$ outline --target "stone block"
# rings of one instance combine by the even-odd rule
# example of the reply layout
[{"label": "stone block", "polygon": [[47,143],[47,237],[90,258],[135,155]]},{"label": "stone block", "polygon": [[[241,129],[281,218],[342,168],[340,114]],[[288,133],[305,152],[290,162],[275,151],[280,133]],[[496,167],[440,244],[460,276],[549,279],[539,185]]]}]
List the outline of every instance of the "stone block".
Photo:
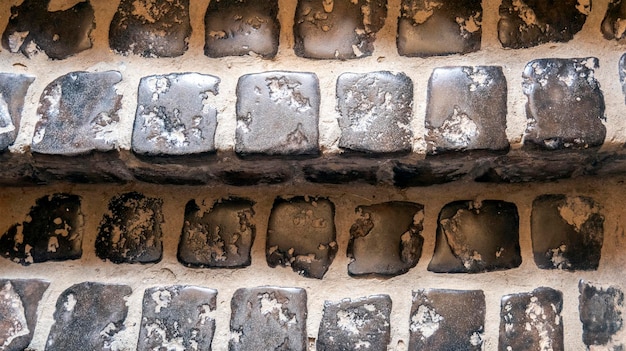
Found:
[{"label": "stone block", "polygon": [[0,316],[2,317],[0,321],[0,348],[4,351],[21,351],[26,349],[32,340],[37,322],[37,309],[44,293],[47,289],[50,283],[48,281],[35,279],[0,279]]},{"label": "stone block", "polygon": [[5,151],[14,143],[21,124],[22,115],[26,94],[28,89],[35,79],[35,77],[21,74],[5,73],[0,73],[0,152]]},{"label": "stone block", "polygon": [[624,292],[616,286],[600,287],[588,282],[580,280],[579,285],[579,315],[583,330],[583,341],[589,350],[600,349],[622,351],[626,346],[623,340],[619,340],[618,333],[624,330],[624,323],[623,316],[626,311],[624,303]]}]

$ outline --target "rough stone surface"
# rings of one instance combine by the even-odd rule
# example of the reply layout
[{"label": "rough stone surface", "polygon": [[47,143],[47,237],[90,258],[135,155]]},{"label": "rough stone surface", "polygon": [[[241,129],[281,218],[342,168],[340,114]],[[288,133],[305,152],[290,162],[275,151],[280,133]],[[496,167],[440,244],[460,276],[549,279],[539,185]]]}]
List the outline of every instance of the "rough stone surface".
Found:
[{"label": "rough stone surface", "polygon": [[517,268],[522,262],[519,243],[519,217],[515,204],[503,201],[492,200],[482,201],[456,201],[448,204],[439,212],[435,251],[432,259],[428,266],[429,271],[441,273],[475,273]]},{"label": "rough stone surface", "polygon": [[205,17],[205,43],[204,52],[208,57],[242,56],[247,54],[258,55],[264,58],[273,58],[278,50],[280,30],[280,24],[277,19],[278,13],[278,0],[222,0],[210,2]]},{"label": "rough stone surface", "polygon": [[294,48],[296,55],[307,58],[322,59],[351,59],[369,56],[373,53],[376,33],[383,27],[387,14],[387,0],[354,0],[350,1],[340,0],[325,0],[321,1],[315,0],[298,0],[294,22]]},{"label": "rough stone surface", "polygon": [[468,350],[478,351],[483,350],[483,338],[485,318],[485,296],[482,290],[463,290],[427,289],[413,292],[409,329],[410,330],[409,351],[426,350]]},{"label": "rough stone surface", "polygon": [[122,54],[134,54],[146,57],[175,57],[183,55],[188,47],[188,41],[192,31],[190,23],[189,10],[189,0],[170,0],[166,1],[146,0],[122,0],[111,22],[109,30],[109,46],[115,51]]},{"label": "rough stone surface", "polygon": [[14,143],[21,123],[25,97],[28,89],[35,79],[34,77],[27,75],[7,73],[0,73],[0,152],[5,150]]},{"label": "rough stone surface", "polygon": [[626,27],[624,27],[624,20],[626,20],[626,2],[622,2],[622,0],[610,0],[608,6],[604,19],[602,22],[601,28],[603,36],[608,40],[620,40],[625,38],[626,31]]},{"label": "rough stone surface", "polygon": [[341,137],[339,141],[339,147],[349,151],[361,152],[370,154],[385,153],[406,153],[411,151],[412,132],[409,126],[412,118],[413,94],[413,84],[410,78],[403,73],[394,74],[387,71],[364,73],[342,73],[337,80],[337,103],[340,114],[339,123],[341,130]]},{"label": "rough stone surface", "polygon": [[626,345],[614,336],[624,328],[623,314],[626,310],[624,304],[624,295],[623,291],[616,287],[612,286],[605,288],[594,286],[593,284],[581,280],[579,284],[579,314],[583,329],[583,342],[589,349],[594,350],[594,346],[605,346],[597,349],[612,350],[618,351],[623,350]]},{"label": "rough stone surface", "polygon": [[291,266],[294,271],[306,277],[322,279],[337,253],[336,230],[334,221],[335,211],[334,203],[324,198],[295,197],[290,199],[276,198],[269,218],[266,248],[267,261],[270,267],[283,266]]},{"label": "rough stone surface", "polygon": [[215,329],[215,321],[211,314],[216,308],[216,301],[217,291],[205,288],[192,286],[177,286],[147,288],[144,293],[142,319],[137,351],[166,350],[211,350],[211,344]]},{"label": "rough stone surface", "polygon": [[259,288],[244,288],[236,290],[231,301],[231,315],[230,328],[232,337],[229,343],[229,351],[256,351],[279,350],[307,351],[307,343],[306,321],[307,317],[307,295],[305,290],[300,288],[257,287]]},{"label": "rough stone surface", "polygon": [[348,245],[347,255],[352,259],[347,268],[350,275],[367,275],[371,274],[387,276],[392,276],[405,273],[416,265],[421,255],[424,238],[420,235],[423,229],[424,213],[424,205],[408,202],[389,202],[367,206],[361,206],[356,209],[357,219],[350,229],[350,241]]},{"label": "rough stone surface", "polygon": [[153,263],[161,260],[163,246],[161,225],[164,221],[162,211],[162,200],[157,198],[149,198],[138,192],[130,192],[118,195],[112,198],[108,207],[109,211],[104,216],[100,224],[96,241],[96,253],[98,257],[109,260],[115,263]]},{"label": "rough stone surface", "polygon": [[81,198],[76,195],[58,193],[52,195],[39,198],[29,212],[24,222],[12,225],[0,238],[0,254],[13,261],[25,265],[41,262],[77,259],[81,257],[84,226],[84,221],[81,209]]},{"label": "rough stone surface", "polygon": [[321,321],[316,345],[318,351],[336,351],[366,349],[372,351],[386,351],[390,340],[390,319],[392,300],[388,295],[376,295],[357,299],[345,299],[338,302],[325,301],[323,316]]},{"label": "rough stone surface", "polygon": [[37,321],[37,309],[43,295],[50,283],[48,281],[32,279],[27,280],[17,279],[10,280],[0,279],[0,350],[7,351],[21,351],[27,348],[32,339]]},{"label": "rough stone surface", "polygon": [[56,351],[110,350],[112,345],[116,340],[116,334],[125,329],[124,324],[128,310],[125,299],[131,295],[132,291],[130,287],[126,285],[105,284],[90,282],[85,282],[74,285],[67,289],[58,297],[54,314],[54,322],[49,333],[45,351]]},{"label": "rough stone surface", "polygon": [[463,54],[477,51],[481,48],[482,26],[482,8],[480,0],[445,1],[415,0],[402,0],[401,7],[401,12],[398,22],[397,45],[399,55],[423,57],[442,55]]}]

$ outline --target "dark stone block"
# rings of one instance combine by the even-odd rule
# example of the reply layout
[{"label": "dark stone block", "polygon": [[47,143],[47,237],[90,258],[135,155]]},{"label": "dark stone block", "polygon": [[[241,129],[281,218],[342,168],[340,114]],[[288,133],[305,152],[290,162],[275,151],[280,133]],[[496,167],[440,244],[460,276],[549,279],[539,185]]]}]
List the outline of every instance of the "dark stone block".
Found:
[{"label": "dark stone block", "polygon": [[236,91],[237,97],[237,122],[235,151],[240,155],[293,156],[310,156],[318,154],[320,89],[317,76],[312,73],[282,72],[266,72],[246,75],[239,78]]},{"label": "dark stone block", "polygon": [[579,310],[580,320],[583,325],[583,342],[587,345],[588,349],[598,345],[605,346],[603,349],[617,351],[622,350],[626,346],[614,337],[624,327],[623,314],[625,310],[624,305],[624,293],[616,287],[611,286],[607,288],[597,287],[587,282],[581,280],[579,283]]},{"label": "dark stone block", "polygon": [[626,31],[623,26],[623,21],[626,20],[626,2],[622,2],[622,0],[610,0],[608,6],[606,13],[601,25],[601,30],[605,39],[610,40],[620,40],[625,38]]},{"label": "dark stone block", "polygon": [[150,198],[136,192],[130,192],[115,196],[110,201],[108,207],[109,211],[104,216],[99,227],[95,245],[97,256],[103,259],[108,259],[115,263],[154,263],[160,261],[162,256],[162,232],[161,225],[164,221],[162,211],[162,200],[157,198]]},{"label": "dark stone block", "polygon": [[307,297],[306,290],[299,288],[287,288],[259,287],[257,288],[244,288],[236,290],[231,301],[231,313],[230,329],[232,337],[229,343],[229,351],[256,351],[279,350],[307,351],[307,343],[306,321],[307,315]]},{"label": "dark stone block", "polygon": [[507,82],[500,66],[459,67],[436,68],[430,77],[428,89],[428,101],[425,121],[427,149],[428,154],[475,150],[506,151],[510,148],[506,133],[507,97]]},{"label": "dark stone block", "polygon": [[48,12],[48,6],[51,0],[24,0],[20,6],[12,6],[9,21],[2,36],[2,46],[13,53],[20,52],[28,57],[32,57],[42,51],[51,59],[64,59],[92,47],[92,40],[90,35],[95,26],[95,20],[94,11],[89,1],[81,1],[72,7],[61,11]]},{"label": "dark stone block", "polygon": [[188,47],[188,41],[192,31],[189,16],[189,0],[170,0],[166,1],[144,0],[122,0],[111,22],[109,30],[109,46],[115,51],[124,55],[131,54],[140,55],[144,57],[175,57],[183,55]]},{"label": "dark stone block", "polygon": [[499,343],[498,347],[499,351],[520,350],[549,350],[564,351],[563,332],[563,323],[561,315],[563,304],[562,292],[550,288],[540,287],[528,293],[520,293],[503,296],[501,303],[500,320]]},{"label": "dark stone block", "polygon": [[482,8],[480,0],[445,1],[413,0],[402,0],[401,7],[401,12],[398,22],[397,46],[399,54],[405,56],[411,56],[424,57],[441,55],[462,54],[478,51],[481,47],[482,27]]},{"label": "dark stone block", "polygon": [[278,20],[278,0],[222,0],[210,2],[205,17],[205,41],[204,54],[210,57],[239,56],[250,54],[259,55],[264,58],[273,58],[278,50],[280,30],[280,24]]},{"label": "dark stone block", "polygon": [[378,177],[377,173],[379,169],[377,166],[366,166],[344,162],[333,162],[326,160],[319,164],[303,166],[304,178],[308,181],[313,183],[330,184],[343,184],[355,182],[363,182],[368,184],[375,185],[378,183]]},{"label": "dark stone block", "polygon": [[218,174],[219,178],[225,183],[229,185],[240,186],[250,186],[264,184],[278,184],[283,183],[291,179],[292,175],[290,169],[265,169],[268,171],[258,171],[266,168],[258,165],[256,166],[238,167],[235,169],[231,168],[223,171]]},{"label": "dark stone block", "polygon": [[23,265],[48,261],[60,261],[80,258],[82,254],[82,245],[84,220],[81,211],[81,200],[79,196],[67,194],[55,194],[37,199],[36,203],[30,210],[24,222],[20,224],[13,224],[0,238],[0,254],[5,257]]},{"label": "dark stone block", "polygon": [[586,270],[597,270],[600,260],[604,234],[604,217],[600,212],[600,207],[593,199],[586,197],[579,197],[560,195],[542,195],[534,200],[531,217],[531,230],[535,263],[541,269]]},{"label": "dark stone block", "polygon": [[476,273],[517,268],[522,262],[519,243],[519,217],[515,204],[496,200],[485,200],[480,202],[470,201],[458,201],[447,204],[441,211],[438,218],[437,235],[434,255],[428,266],[428,270],[439,273]]},{"label": "dark stone block", "polygon": [[27,348],[32,339],[37,321],[37,309],[43,295],[50,283],[48,281],[31,279],[27,280],[17,279],[10,280],[0,279],[0,348],[4,351],[21,351]]},{"label": "dark stone block", "polygon": [[320,325],[316,347],[318,351],[336,351],[365,349],[373,351],[385,351],[390,341],[390,316],[392,305],[392,299],[387,295],[376,295],[353,300],[347,298],[338,302],[325,301],[323,315]]},{"label": "dark stone block", "polygon": [[217,290],[191,286],[170,286],[145,289],[143,300],[143,308],[141,326],[137,350],[141,351],[164,350],[211,350],[211,344],[215,329],[215,320],[210,315],[216,308],[216,302]]},{"label": "dark stone block", "polygon": [[410,319],[410,332],[409,351],[426,350],[471,350],[478,351],[483,350],[483,338],[486,306],[484,293],[480,290],[461,290],[430,289],[414,291],[413,295]]},{"label": "dark stone block", "polygon": [[395,186],[403,188],[421,186],[429,186],[437,184],[442,184],[458,180],[464,177],[471,170],[473,162],[468,163],[467,159],[456,159],[447,158],[443,159],[428,159],[425,161],[419,161],[413,164],[401,162],[397,162],[393,167],[393,181]]},{"label": "dark stone block", "polygon": [[410,127],[410,123],[412,116],[413,94],[413,84],[410,78],[402,73],[394,74],[387,71],[364,73],[342,73],[337,80],[337,99],[341,132],[339,147],[349,151],[361,152],[369,154],[388,153],[407,153],[411,151],[411,143],[412,135]]},{"label": "dark stone block", "polygon": [[35,79],[34,77],[25,75],[8,73],[0,73],[0,152],[5,151],[14,143],[20,126],[25,97],[28,89]]},{"label": "dark stone block", "polygon": [[531,47],[550,42],[566,42],[572,39],[574,35],[581,30],[591,10],[591,1],[565,0],[557,2],[540,0],[503,0],[500,6],[500,19],[498,23],[498,37],[503,47],[516,49]]},{"label": "dark stone block", "polygon": [[336,231],[334,220],[335,212],[334,204],[327,199],[321,198],[295,197],[288,200],[280,198],[276,199],[269,218],[266,248],[267,261],[270,267],[283,266],[291,266],[294,271],[306,277],[321,279],[327,271],[337,252]]},{"label": "dark stone block", "polygon": [[340,1],[298,0],[294,22],[294,52],[301,57],[320,59],[351,59],[369,56],[373,53],[376,33],[383,27],[387,14],[387,0],[364,0]]},{"label": "dark stone block", "polygon": [[397,201],[358,207],[356,211],[358,217],[350,229],[350,241],[348,245],[347,255],[352,259],[347,268],[350,275],[372,275],[393,276],[405,273],[417,264],[422,252],[423,238],[421,234],[423,229],[424,211],[423,205],[409,202],[401,202]]},{"label": "dark stone block", "polygon": [[116,334],[125,329],[124,323],[128,310],[125,300],[131,295],[132,289],[126,285],[105,284],[90,282],[84,282],[72,286],[64,291],[57,300],[56,307],[53,317],[54,321],[47,339],[45,351],[58,351],[111,350],[111,345],[116,339]]}]

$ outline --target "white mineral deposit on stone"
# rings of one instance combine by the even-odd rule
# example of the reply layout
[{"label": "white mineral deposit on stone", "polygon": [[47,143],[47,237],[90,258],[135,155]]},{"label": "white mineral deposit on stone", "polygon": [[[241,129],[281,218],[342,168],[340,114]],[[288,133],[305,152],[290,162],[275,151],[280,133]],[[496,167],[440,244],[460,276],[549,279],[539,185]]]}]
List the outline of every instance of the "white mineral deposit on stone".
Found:
[{"label": "white mineral deposit on stone", "polygon": [[66,300],[63,305],[64,311],[72,313],[77,303],[77,301],[74,295],[75,294],[69,294],[67,295]]},{"label": "white mineral deposit on stone", "polygon": [[153,340],[161,340],[160,347],[158,347],[154,350],[164,349],[170,351],[186,351],[184,344],[184,340],[182,336],[176,336],[180,335],[180,331],[176,330],[171,333],[175,336],[169,339],[166,330],[162,326],[163,322],[156,318],[156,323],[152,323],[145,326],[146,331],[149,338]]},{"label": "white mineral deposit on stone", "polygon": [[2,93],[0,93],[0,134],[8,133],[14,131],[15,127],[12,121],[8,105]]},{"label": "white mineral deposit on stone", "polygon": [[273,102],[286,104],[298,112],[303,112],[311,109],[309,98],[305,97],[300,91],[300,87],[302,84],[296,81],[290,80],[284,77],[268,77],[266,80],[266,84],[269,91],[269,97]]},{"label": "white mineral deposit on stone", "polygon": [[572,87],[577,78],[577,77],[569,73],[573,73],[574,72],[568,72],[568,74],[565,76],[559,76],[559,80],[569,87]]},{"label": "white mineral deposit on stone", "polygon": [[283,304],[267,293],[262,293],[264,294],[259,294],[260,304],[260,310],[263,315],[271,315],[279,318],[277,319],[281,324],[294,325],[297,323],[295,314],[291,319],[286,314],[286,309]]},{"label": "white mineral deposit on stone", "polygon": [[569,225],[573,226],[578,233],[584,224],[585,224],[591,215],[598,213],[600,209],[596,206],[590,206],[588,202],[578,197],[567,197],[565,204],[558,207],[559,213],[562,219],[566,221]]},{"label": "white mineral deposit on stone", "polygon": [[158,101],[160,97],[160,94],[164,94],[168,92],[170,86],[170,82],[167,77],[157,76],[152,76],[145,79],[149,90],[153,93],[152,97],[152,101]]},{"label": "white mineral deposit on stone", "polygon": [[465,112],[461,111],[459,107],[455,105],[452,116],[451,114],[437,130],[437,134],[440,134],[445,141],[457,148],[464,148],[469,146],[474,139],[479,135],[478,126]]},{"label": "white mineral deposit on stone", "polygon": [[28,328],[23,304],[21,298],[14,289],[11,282],[7,281],[0,291],[0,316],[2,316],[2,320],[0,320],[0,325],[4,328],[0,332],[0,349],[3,350],[12,343],[15,338],[28,335],[30,332]]},{"label": "white mineral deposit on stone", "polygon": [[164,309],[168,308],[172,298],[170,291],[164,289],[162,290],[158,290],[152,293],[151,296],[152,299],[155,303],[155,313],[160,313],[162,309]]},{"label": "white mineral deposit on stone", "polygon": [[364,55],[362,51],[359,49],[357,45],[354,44],[350,47],[352,47],[353,52],[355,56],[356,57],[360,57]]},{"label": "white mineral deposit on stone", "polygon": [[434,335],[436,331],[440,328],[440,323],[445,319],[434,310],[424,305],[420,305],[417,310],[415,314],[411,317],[411,322],[410,327],[411,331],[415,332],[419,332],[421,335],[421,339],[424,340]]},{"label": "white mineral deposit on stone", "polygon": [[550,250],[551,254],[551,261],[554,267],[560,269],[565,269],[571,267],[571,263],[569,261],[565,256],[564,258],[564,254],[567,250],[567,245],[563,244],[558,247]]},{"label": "white mineral deposit on stone", "polygon": [[52,86],[51,85],[49,92],[45,95],[43,99],[47,102],[48,106],[45,112],[46,114],[46,118],[57,119],[60,113],[60,103],[62,96],[62,87],[60,83],[58,83]]},{"label": "white mineral deposit on stone", "polygon": [[337,312],[337,326],[342,329],[351,334],[359,334],[359,328],[361,328],[365,325],[366,321],[351,311],[342,310]]},{"label": "white mineral deposit on stone", "polygon": [[[549,325],[550,321],[547,321],[547,317],[541,304],[536,296],[532,296],[529,303],[526,308],[525,313],[531,322],[526,324],[525,328],[527,331],[536,330],[540,339],[539,341],[540,351],[553,351],[552,342],[549,333]],[[557,319],[561,319],[560,318],[557,313]]]},{"label": "white mineral deposit on stone", "polygon": [[483,341],[483,338],[480,332],[474,332],[470,337],[470,344],[473,346],[478,346],[482,345]]},{"label": "white mineral deposit on stone", "polygon": [[462,69],[466,75],[472,82],[469,87],[469,91],[475,91],[479,88],[485,88],[493,82],[493,78],[485,69],[477,67],[466,67]]},{"label": "white mineral deposit on stone", "polygon": [[204,304],[197,307],[200,312],[198,318],[201,325],[204,325],[214,319],[213,316],[214,309],[208,304]]}]

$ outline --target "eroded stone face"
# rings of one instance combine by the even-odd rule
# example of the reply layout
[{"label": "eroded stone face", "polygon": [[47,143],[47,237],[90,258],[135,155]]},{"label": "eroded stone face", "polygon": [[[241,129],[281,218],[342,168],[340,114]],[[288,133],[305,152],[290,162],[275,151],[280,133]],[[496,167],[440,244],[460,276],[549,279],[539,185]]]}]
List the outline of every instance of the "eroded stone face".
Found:
[{"label": "eroded stone face", "polygon": [[9,280],[1,279],[0,284],[0,350],[7,351],[21,351],[27,348],[32,339],[37,321],[37,309],[43,295],[50,283],[48,281],[31,279],[27,280],[17,279]]},{"label": "eroded stone face", "polygon": [[20,74],[4,73],[0,73],[0,152],[7,150],[9,146],[13,144],[17,135],[20,126],[25,97],[28,89],[35,79],[34,77]]},{"label": "eroded stone face", "polygon": [[625,38],[626,30],[626,2],[622,2],[622,0],[610,0],[604,19],[601,26],[601,30],[604,37],[609,40],[615,39],[616,40],[620,40]]},{"label": "eroded stone face", "polygon": [[624,295],[623,291],[616,287],[612,286],[604,288],[595,286],[593,284],[581,280],[579,283],[579,310],[580,320],[583,326],[583,341],[589,349],[596,349],[593,347],[604,346],[597,349],[614,350],[621,350],[626,346],[615,335],[624,328],[623,314],[626,310],[624,303]]}]

